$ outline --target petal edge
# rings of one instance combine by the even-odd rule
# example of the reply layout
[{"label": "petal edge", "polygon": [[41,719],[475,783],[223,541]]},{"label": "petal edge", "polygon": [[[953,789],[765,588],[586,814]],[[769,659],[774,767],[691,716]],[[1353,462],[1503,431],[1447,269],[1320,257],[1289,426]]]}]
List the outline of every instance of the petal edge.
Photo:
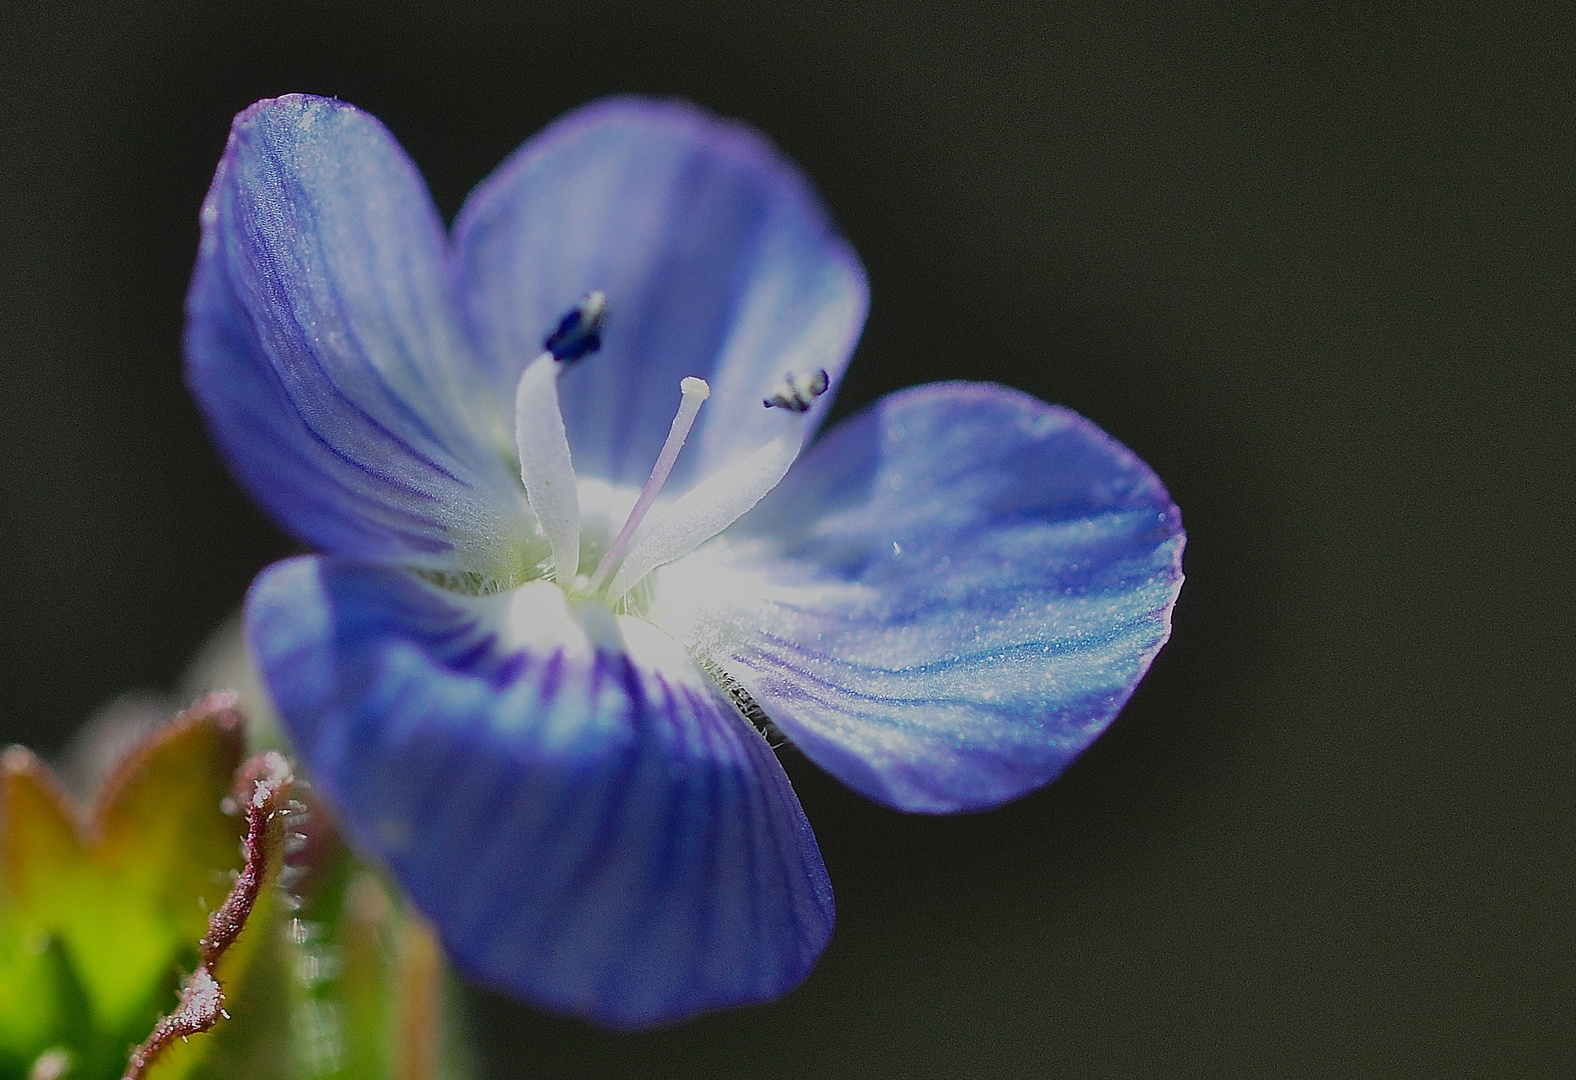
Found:
[{"label": "petal edge", "polygon": [[314,546],[342,553],[445,570],[498,568],[518,560],[519,537],[530,535],[532,521],[497,445],[508,446],[500,418],[487,416],[485,386],[464,338],[448,279],[444,235],[421,178],[393,138],[377,120],[339,101],[294,95],[257,103],[237,116],[202,212],[202,240],[187,303],[186,378],[219,448],[242,483],[282,526]]}]

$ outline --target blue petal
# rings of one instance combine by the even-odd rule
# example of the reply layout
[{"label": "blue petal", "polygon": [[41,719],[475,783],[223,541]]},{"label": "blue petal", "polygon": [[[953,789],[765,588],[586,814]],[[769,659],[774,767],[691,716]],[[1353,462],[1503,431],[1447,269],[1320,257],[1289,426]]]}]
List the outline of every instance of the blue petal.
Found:
[{"label": "blue petal", "polygon": [[986,384],[937,384],[893,394],[831,432],[798,462],[783,484],[728,534],[661,573],[657,621],[738,681],[809,758],[874,800],[908,811],[942,812],[994,806],[1050,781],[1105,728],[1129,697],[1169,633],[1170,613],[1181,583],[1181,516],[1150,468],[1088,421],[1015,391]]},{"label": "blue petal", "polygon": [[254,585],[247,608],[248,633],[267,685],[309,771],[361,849],[385,862],[468,973],[549,1009],[625,1028],[674,1021],[705,1010],[775,998],[802,980],[829,939],[833,914],[830,887],[816,843],[790,784],[764,739],[738,715],[672,640],[645,623],[592,606],[573,613],[556,586],[541,581],[494,597],[472,598],[444,592],[404,572],[306,556],[270,567]]},{"label": "blue petal", "polygon": [[528,509],[508,464],[513,431],[493,409],[487,383],[469,349],[449,282],[443,230],[417,172],[386,130],[373,118],[337,101],[297,95],[259,103],[238,115],[202,212],[203,240],[188,300],[187,375],[212,434],[242,483],[281,524],[309,544],[332,551],[446,569],[494,570],[518,561],[520,539],[533,531]]},{"label": "blue petal", "polygon": [[[475,191],[456,221],[455,240],[463,298],[477,348],[493,369],[497,399],[512,403],[516,379],[564,311],[592,288],[606,292],[610,309],[602,352],[564,375],[560,392],[578,473],[638,487],[647,478],[678,406],[680,378],[697,375],[711,382],[712,395],[671,478],[676,491],[769,440],[757,418],[773,385],[787,372],[825,368],[836,385],[862,326],[867,304],[866,278],[856,255],[836,232],[803,175],[758,133],[681,103],[615,97],[570,113],[524,145]],[[814,407],[814,423],[832,403],[829,393]]]}]

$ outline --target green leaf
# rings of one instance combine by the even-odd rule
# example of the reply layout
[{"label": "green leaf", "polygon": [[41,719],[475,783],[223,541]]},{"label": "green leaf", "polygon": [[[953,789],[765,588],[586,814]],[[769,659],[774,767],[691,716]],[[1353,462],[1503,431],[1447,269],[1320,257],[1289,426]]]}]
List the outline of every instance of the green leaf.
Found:
[{"label": "green leaf", "polygon": [[214,695],[151,736],[111,776],[90,815],[83,812],[41,761],[25,749],[13,748],[0,757],[0,1076],[24,1075],[41,1053],[60,1047],[71,1055],[70,1078],[119,1077],[127,1048],[140,1040],[173,994],[181,972],[192,970],[209,909],[221,902],[239,858],[240,822],[220,809],[242,754],[242,721],[232,696]]},{"label": "green leaf", "polygon": [[[42,762],[19,747],[0,756],[0,1080],[24,1080],[47,1073],[63,1080],[119,1080],[130,1048],[148,1038],[160,1016],[176,1010],[183,981],[203,956],[219,956],[213,968],[228,1015],[209,1031],[177,1039],[150,1058],[146,1080],[460,1080],[473,1074],[455,1019],[451,978],[436,938],[379,873],[358,862],[339,841],[323,809],[252,816],[269,824],[261,846],[267,871],[244,927],[228,949],[200,954],[199,947],[240,866],[245,821],[224,811],[243,751],[242,723],[234,695],[214,695],[148,738],[111,776],[91,813],[85,815]],[[285,867],[286,833],[300,830],[304,849]]]}]

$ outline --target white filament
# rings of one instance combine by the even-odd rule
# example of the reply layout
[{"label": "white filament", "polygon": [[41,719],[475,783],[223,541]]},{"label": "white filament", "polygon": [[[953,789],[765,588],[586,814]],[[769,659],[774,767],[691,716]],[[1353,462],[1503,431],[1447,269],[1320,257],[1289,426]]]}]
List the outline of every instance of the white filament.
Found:
[{"label": "white filament", "polygon": [[566,587],[572,584],[578,570],[580,542],[580,513],[575,476],[559,400],[557,380],[563,365],[546,351],[527,366],[518,383],[516,394],[516,440],[522,479],[530,505],[551,547],[556,582]]},{"label": "white filament", "polygon": [[606,594],[614,602],[653,569],[686,555],[729,526],[762,499],[781,481],[800,452],[805,426],[798,414],[780,435],[744,459],[711,475],[674,503],[660,518],[653,520],[637,540],[619,568]]},{"label": "white filament", "polygon": [[601,588],[628,548],[631,538],[668,478],[691,429],[702,404],[710,395],[710,388],[704,379],[687,377],[680,382],[681,402],[663,447],[644,487],[616,539],[600,561],[589,583],[590,590],[594,592]]}]

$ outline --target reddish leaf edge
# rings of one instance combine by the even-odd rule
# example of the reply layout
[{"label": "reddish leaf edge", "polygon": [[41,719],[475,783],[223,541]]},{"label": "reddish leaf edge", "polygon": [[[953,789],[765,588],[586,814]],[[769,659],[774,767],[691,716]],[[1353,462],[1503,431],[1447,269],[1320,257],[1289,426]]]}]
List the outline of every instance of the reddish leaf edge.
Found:
[{"label": "reddish leaf edge", "polygon": [[[234,802],[245,814],[244,864],[222,905],[210,915],[207,933],[198,941],[200,965],[183,983],[176,1009],[158,1020],[147,1039],[131,1051],[123,1080],[141,1080],[174,1040],[208,1031],[230,1015],[224,1008],[224,992],[216,976],[217,965],[244,929],[270,873],[270,867],[284,858],[282,830],[272,828],[274,822],[296,810],[289,793],[295,778],[285,757],[270,750],[246,761],[238,771]],[[220,695],[214,695],[188,712],[194,713]]]}]

